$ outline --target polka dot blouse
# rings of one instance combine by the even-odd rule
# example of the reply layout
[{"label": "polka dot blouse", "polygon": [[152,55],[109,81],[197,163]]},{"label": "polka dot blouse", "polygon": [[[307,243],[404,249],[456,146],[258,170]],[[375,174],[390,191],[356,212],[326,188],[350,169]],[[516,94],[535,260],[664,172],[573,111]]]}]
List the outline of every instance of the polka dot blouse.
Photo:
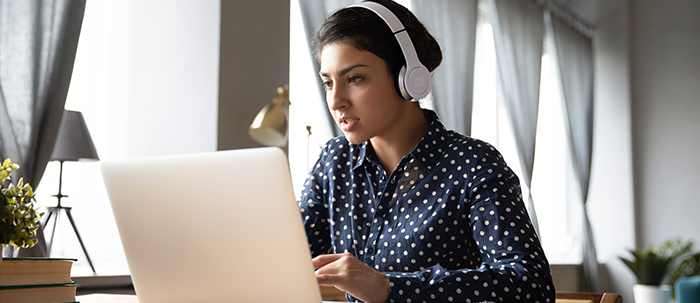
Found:
[{"label": "polka dot blouse", "polygon": [[[518,177],[509,168],[498,151],[489,144],[445,129],[433,111],[423,110],[430,123],[429,130],[412,152],[405,156],[391,175],[387,175],[378,162],[369,141],[359,144],[350,144],[343,136],[333,139],[327,143],[306,182],[299,203],[312,255],[349,252],[370,266],[388,276],[391,288],[388,302],[554,302],[555,293],[548,263],[521,199]],[[348,302],[357,300],[348,295]]]}]

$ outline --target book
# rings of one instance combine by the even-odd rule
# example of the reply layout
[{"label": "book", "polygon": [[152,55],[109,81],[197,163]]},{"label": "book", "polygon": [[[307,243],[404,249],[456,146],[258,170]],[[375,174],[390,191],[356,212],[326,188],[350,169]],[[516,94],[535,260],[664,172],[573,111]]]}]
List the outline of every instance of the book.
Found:
[{"label": "book", "polygon": [[[52,284],[0,286],[0,298],[2,298],[2,302],[25,303],[51,303],[74,302],[76,301],[76,290],[79,285],[74,283],[67,283],[65,284]],[[4,267],[4,260],[2,265]]]},{"label": "book", "polygon": [[30,285],[51,284],[64,284],[73,282],[70,275],[72,265],[77,259],[57,258],[4,258],[0,264],[0,286]]}]

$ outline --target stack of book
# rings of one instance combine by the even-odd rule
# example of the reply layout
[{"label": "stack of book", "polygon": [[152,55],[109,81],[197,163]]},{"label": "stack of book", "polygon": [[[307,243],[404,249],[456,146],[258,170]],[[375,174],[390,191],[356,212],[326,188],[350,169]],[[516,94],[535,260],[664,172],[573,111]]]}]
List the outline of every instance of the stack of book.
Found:
[{"label": "stack of book", "polygon": [[25,303],[33,303],[76,302],[76,290],[79,285],[73,282],[70,274],[72,265],[75,259],[55,258],[3,258],[0,264],[0,301],[4,302]]}]

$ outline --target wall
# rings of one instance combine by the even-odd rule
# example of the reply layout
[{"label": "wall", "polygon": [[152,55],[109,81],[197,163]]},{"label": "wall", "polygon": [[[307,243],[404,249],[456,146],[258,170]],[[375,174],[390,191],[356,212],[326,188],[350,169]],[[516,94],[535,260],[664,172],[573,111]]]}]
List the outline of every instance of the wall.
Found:
[{"label": "wall", "polygon": [[588,213],[594,236],[598,259],[602,270],[599,291],[620,293],[624,298],[632,298],[631,287],[635,282],[633,275],[617,257],[627,255],[627,250],[635,246],[635,230],[632,158],[632,137],[628,34],[628,13],[627,0],[599,1],[594,13],[595,34],[593,38],[595,79],[594,86],[594,141],[588,207]]},{"label": "wall", "polygon": [[128,126],[127,135],[128,157],[211,151],[216,150],[216,128],[218,65],[219,2],[211,0],[198,2],[182,0],[175,1],[159,0],[144,1],[130,1],[129,43],[127,69],[127,98]]},{"label": "wall", "polygon": [[700,2],[695,0],[672,0],[666,1],[637,0],[630,4],[630,44],[632,112],[635,188],[637,215],[637,244],[642,245],[661,242],[675,236],[694,240],[696,245],[700,244],[700,228],[697,223],[700,212],[700,200],[697,189],[700,182],[700,118],[700,27]]},{"label": "wall", "polygon": [[227,1],[223,0],[221,5],[220,65],[219,78],[218,150],[257,147],[261,146],[248,136],[247,130],[258,111],[275,97],[277,87],[289,83],[289,44],[290,0]]}]

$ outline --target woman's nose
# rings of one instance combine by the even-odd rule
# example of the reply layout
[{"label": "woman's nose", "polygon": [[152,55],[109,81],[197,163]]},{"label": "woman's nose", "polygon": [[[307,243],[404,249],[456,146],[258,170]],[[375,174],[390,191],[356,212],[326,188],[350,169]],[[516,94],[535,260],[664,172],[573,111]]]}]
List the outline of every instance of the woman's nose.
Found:
[{"label": "woman's nose", "polygon": [[326,96],[329,109],[332,110],[336,110],[341,109],[347,106],[347,92],[342,86],[336,85],[327,91],[327,96]]}]

